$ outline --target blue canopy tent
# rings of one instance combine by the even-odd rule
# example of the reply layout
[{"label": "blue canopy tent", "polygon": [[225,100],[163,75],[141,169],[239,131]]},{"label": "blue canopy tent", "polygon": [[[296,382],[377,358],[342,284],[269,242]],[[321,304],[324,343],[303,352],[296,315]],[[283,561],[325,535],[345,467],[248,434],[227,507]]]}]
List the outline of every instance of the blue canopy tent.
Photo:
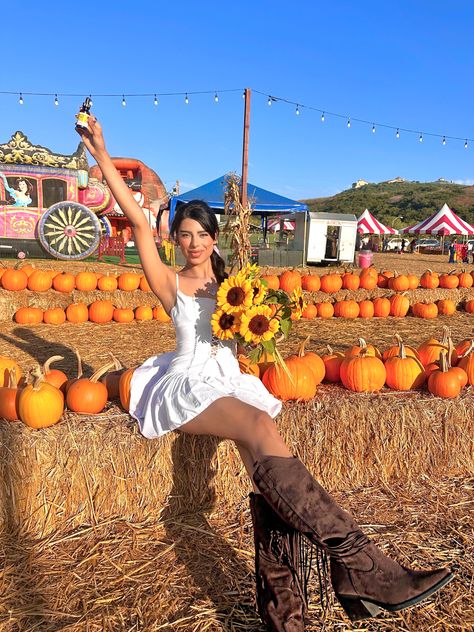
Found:
[{"label": "blue canopy tent", "polygon": [[[284,214],[298,212],[309,211],[307,205],[248,183],[247,186],[247,195],[252,207],[253,213],[262,215],[262,220],[269,214]],[[213,209],[217,211],[224,211],[224,195],[226,184],[226,175],[223,176],[185,193],[177,195],[171,199],[170,208],[170,223],[171,223],[176,209],[179,203],[184,203],[196,199],[204,200]]]}]

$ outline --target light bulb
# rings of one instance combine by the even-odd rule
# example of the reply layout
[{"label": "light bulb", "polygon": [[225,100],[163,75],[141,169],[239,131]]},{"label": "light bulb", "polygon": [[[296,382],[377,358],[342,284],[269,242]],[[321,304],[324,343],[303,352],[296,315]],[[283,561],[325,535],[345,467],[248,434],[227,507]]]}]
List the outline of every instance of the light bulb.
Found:
[{"label": "light bulb", "polygon": [[464,147],[466,150],[468,147],[468,142],[469,141],[465,140]]},{"label": "light bulb", "polygon": [[185,104],[188,104],[189,103],[189,99],[187,94],[186,92],[185,99]]},{"label": "light bulb", "polygon": [[321,122],[324,122],[325,120],[325,112],[322,112],[321,117]]},{"label": "light bulb", "polygon": [[154,105],[157,106],[158,104],[158,100],[156,94],[154,96]]},{"label": "light bulb", "polygon": [[122,101],[122,106],[125,107],[126,105],[126,101],[124,96],[123,94]]},{"label": "light bulb", "polygon": [[19,98],[19,104],[22,105],[23,105],[24,101],[23,98],[22,93],[20,93]]},{"label": "light bulb", "polygon": [[420,143],[424,142],[423,141],[423,137],[422,133],[420,133],[419,140]]},{"label": "light bulb", "polygon": [[351,120],[352,119],[348,118],[347,123],[347,127],[350,128],[351,126]]},{"label": "light bulb", "polygon": [[219,94],[215,93],[214,100],[217,104],[219,100],[219,99],[218,95]]},{"label": "light bulb", "polygon": [[399,128],[397,128],[396,135],[397,140],[399,137],[400,139],[400,133]]},{"label": "light bulb", "polygon": [[55,94],[54,105],[57,106],[59,105],[59,102],[57,94]]},{"label": "light bulb", "polygon": [[446,138],[443,136],[442,142],[443,146],[446,145]]},{"label": "light bulb", "polygon": [[272,104],[272,99],[270,95],[268,98],[268,102],[267,102],[270,107]]},{"label": "light bulb", "polygon": [[372,133],[375,133],[376,132],[376,128],[374,123],[372,127]]},{"label": "light bulb", "polygon": [[297,116],[300,114],[299,105],[297,104],[296,108],[295,113]]}]

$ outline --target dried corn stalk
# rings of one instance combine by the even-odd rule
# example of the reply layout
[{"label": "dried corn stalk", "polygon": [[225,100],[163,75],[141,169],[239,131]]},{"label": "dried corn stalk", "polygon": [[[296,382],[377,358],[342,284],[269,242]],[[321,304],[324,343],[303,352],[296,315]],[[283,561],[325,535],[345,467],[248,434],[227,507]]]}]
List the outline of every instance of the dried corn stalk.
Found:
[{"label": "dried corn stalk", "polygon": [[251,246],[249,238],[249,222],[252,212],[250,203],[245,207],[241,204],[240,193],[240,178],[236,173],[231,173],[226,178],[226,185],[224,197],[224,206],[225,212],[229,217],[223,232],[227,243],[230,241],[232,270],[236,266],[241,270],[250,259],[251,253]]}]

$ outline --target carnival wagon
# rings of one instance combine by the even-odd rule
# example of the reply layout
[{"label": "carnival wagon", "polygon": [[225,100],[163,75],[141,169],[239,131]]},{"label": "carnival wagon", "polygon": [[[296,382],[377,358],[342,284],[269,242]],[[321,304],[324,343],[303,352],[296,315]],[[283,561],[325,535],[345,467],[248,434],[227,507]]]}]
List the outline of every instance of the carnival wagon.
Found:
[{"label": "carnival wagon", "polygon": [[[80,260],[92,255],[98,248],[102,237],[109,239],[128,229],[127,237],[131,232],[129,226],[106,185],[99,179],[101,175],[94,166],[90,172],[99,177],[91,177],[83,143],[79,143],[76,153],[69,155],[55,154],[45,147],[33,145],[21,131],[16,131],[8,143],[0,145],[0,253],[7,248],[19,257],[28,254],[40,255],[42,250],[52,257],[65,260]],[[143,206],[150,223],[155,227],[157,214],[166,206],[168,199],[165,188],[157,174],[139,161],[134,161],[135,170],[121,170],[121,174],[139,197],[138,202]],[[145,179],[142,193],[142,174]],[[133,159],[113,159],[119,161]]]}]

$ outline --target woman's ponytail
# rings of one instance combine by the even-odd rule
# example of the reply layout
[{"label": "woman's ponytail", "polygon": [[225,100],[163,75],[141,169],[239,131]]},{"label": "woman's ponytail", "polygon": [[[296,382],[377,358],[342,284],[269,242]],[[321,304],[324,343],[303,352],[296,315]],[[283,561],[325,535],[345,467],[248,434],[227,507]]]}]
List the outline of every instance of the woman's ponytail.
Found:
[{"label": "woman's ponytail", "polygon": [[216,280],[219,284],[229,276],[225,270],[225,262],[216,249],[215,248],[211,255],[211,263],[212,267]]}]

